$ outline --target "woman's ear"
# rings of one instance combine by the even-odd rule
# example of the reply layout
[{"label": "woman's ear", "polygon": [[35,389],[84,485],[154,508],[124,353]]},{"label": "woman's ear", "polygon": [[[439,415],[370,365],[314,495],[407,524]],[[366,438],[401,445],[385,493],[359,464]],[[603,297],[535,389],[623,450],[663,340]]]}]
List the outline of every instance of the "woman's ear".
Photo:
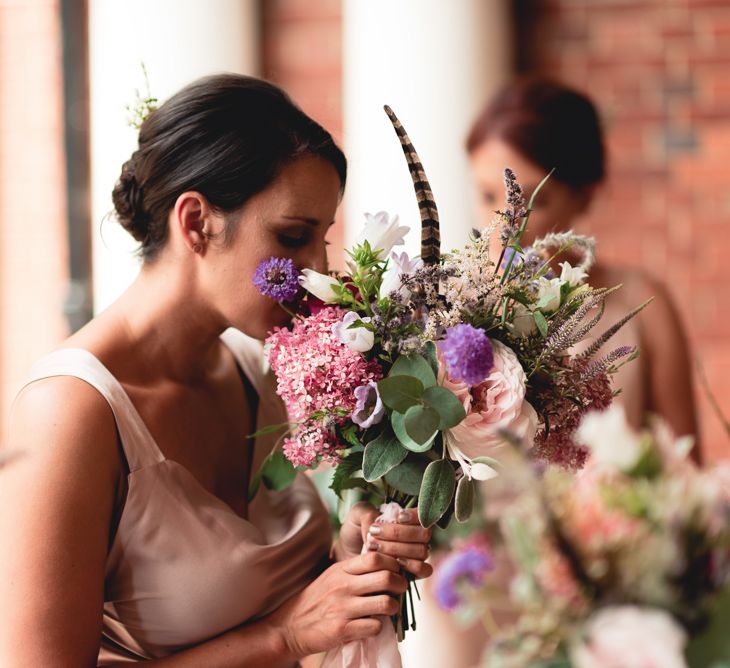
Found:
[{"label": "woman's ear", "polygon": [[215,224],[212,220],[210,205],[204,195],[194,191],[182,193],[177,199],[173,211],[171,223],[176,229],[185,246],[194,253],[205,254],[210,239],[215,231],[210,228]]}]

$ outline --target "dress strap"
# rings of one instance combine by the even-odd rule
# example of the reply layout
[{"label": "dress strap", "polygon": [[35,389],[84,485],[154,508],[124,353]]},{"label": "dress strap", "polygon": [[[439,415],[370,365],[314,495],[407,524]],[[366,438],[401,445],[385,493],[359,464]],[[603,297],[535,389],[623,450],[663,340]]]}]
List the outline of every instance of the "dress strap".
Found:
[{"label": "dress strap", "polygon": [[268,365],[265,359],[264,350],[262,342],[255,339],[234,328],[229,328],[221,334],[220,339],[232,353],[242,371],[253,386],[260,397],[267,391],[267,382]]},{"label": "dress strap", "polygon": [[46,378],[58,376],[71,376],[81,379],[96,389],[107,401],[114,415],[122,446],[130,472],[164,461],[164,457],[121,384],[103,364],[88,350],[77,348],[64,348],[56,350],[41,358],[34,364],[24,385]]}]

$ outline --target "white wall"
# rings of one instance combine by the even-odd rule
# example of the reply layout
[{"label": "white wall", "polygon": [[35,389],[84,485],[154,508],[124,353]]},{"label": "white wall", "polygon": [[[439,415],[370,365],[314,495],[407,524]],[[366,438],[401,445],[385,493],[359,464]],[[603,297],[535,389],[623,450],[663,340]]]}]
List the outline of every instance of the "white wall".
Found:
[{"label": "white wall", "polygon": [[123,164],[135,149],[137,132],[128,125],[126,106],[135,103],[135,88],[144,93],[144,79],[140,63],[144,63],[148,73],[152,95],[163,101],[187,83],[203,75],[224,71],[257,75],[258,69],[258,0],[89,0],[89,13],[92,180],[92,198],[95,308],[98,313],[121,293],[138,272],[138,262],[134,255],[135,243],[113,218],[104,219],[112,209],[111,192]]}]

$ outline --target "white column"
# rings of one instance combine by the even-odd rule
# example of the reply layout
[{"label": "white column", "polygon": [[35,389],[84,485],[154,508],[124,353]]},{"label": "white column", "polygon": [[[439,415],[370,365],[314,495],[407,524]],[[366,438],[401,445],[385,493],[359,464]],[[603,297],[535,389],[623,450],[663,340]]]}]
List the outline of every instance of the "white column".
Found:
[{"label": "white column", "polygon": [[[362,225],[362,212],[384,210],[401,215],[401,220],[412,227],[406,244],[410,254],[420,253],[420,219],[410,178],[399,143],[382,106],[390,105],[405,127],[424,164],[440,212],[442,247],[445,251],[462,245],[477,221],[474,190],[464,146],[466,135],[478,111],[490,96],[511,74],[511,31],[508,0],[343,0],[343,33],[344,144],[350,164],[345,200],[346,244],[350,243]],[[470,665],[476,663],[486,638],[480,632],[463,633],[448,615],[438,610],[426,584],[422,603],[416,605],[417,632],[409,632],[401,648],[405,668]]]},{"label": "white column", "polygon": [[398,141],[382,106],[390,105],[405,127],[420,156],[433,189],[441,220],[442,248],[446,250],[463,244],[474,222],[473,189],[463,142],[475,115],[488,96],[510,74],[510,33],[508,0],[343,0],[344,143],[350,166],[345,202],[346,243],[350,243],[362,224],[362,213],[383,210],[398,214],[412,229],[407,245],[410,254],[420,252],[420,219],[406,164]]},{"label": "white column", "polygon": [[108,214],[112,209],[111,192],[122,165],[136,147],[137,131],[129,126],[126,106],[135,104],[135,88],[144,91],[144,79],[140,63],[146,66],[152,95],[162,101],[186,84],[203,75],[226,71],[256,75],[259,70],[258,0],[125,0],[89,0],[90,80],[92,138],[92,197],[95,307],[97,311],[103,309],[121,293],[138,272],[138,262],[134,255],[135,242]]}]

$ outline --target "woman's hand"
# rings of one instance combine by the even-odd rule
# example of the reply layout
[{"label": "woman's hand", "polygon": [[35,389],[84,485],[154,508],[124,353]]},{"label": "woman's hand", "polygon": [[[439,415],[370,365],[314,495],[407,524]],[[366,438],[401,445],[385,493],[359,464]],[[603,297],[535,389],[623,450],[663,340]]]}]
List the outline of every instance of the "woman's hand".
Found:
[{"label": "woman's hand", "polygon": [[373,616],[396,614],[400,607],[398,597],[405,592],[407,585],[405,578],[400,573],[400,564],[393,558],[374,551],[334,564],[301,592],[292,598],[270,616],[269,620],[282,634],[289,653],[298,658],[335,648],[347,642],[377,635],[381,629],[383,621]]},{"label": "woman's hand", "polygon": [[430,564],[425,563],[430,551],[428,546],[433,530],[424,528],[419,524],[417,509],[402,510],[397,523],[386,523],[374,522],[380,513],[372,505],[365,503],[357,503],[350,511],[342,527],[334,552],[338,560],[350,558],[361,553],[364,544],[371,551],[376,551],[396,558],[404,568],[418,579],[429,577],[433,570]]}]

